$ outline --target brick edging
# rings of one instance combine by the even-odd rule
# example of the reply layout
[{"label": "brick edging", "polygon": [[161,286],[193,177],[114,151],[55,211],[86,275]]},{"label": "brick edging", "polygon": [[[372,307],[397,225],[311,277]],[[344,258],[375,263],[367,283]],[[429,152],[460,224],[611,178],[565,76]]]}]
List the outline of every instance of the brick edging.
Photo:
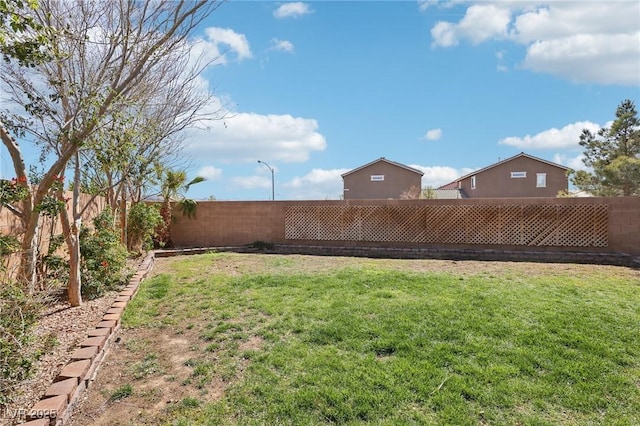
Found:
[{"label": "brick edging", "polygon": [[147,276],[152,269],[155,258],[154,252],[149,252],[138,266],[136,273],[131,278],[127,286],[120,292],[115,300],[94,328],[88,331],[86,339],[82,341],[73,353],[70,360],[62,369],[41,398],[27,413],[26,418],[27,422],[19,424],[23,426],[57,426],[62,425],[68,421],[81,395],[90,385],[94,378],[101,363],[120,328],[120,320],[125,307],[137,292],[140,284]]}]

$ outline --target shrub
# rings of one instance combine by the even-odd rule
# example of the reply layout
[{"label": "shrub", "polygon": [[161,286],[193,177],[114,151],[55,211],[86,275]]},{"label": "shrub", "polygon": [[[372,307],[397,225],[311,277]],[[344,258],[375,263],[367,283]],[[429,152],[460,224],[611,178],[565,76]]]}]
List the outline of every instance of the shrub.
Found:
[{"label": "shrub", "polygon": [[67,282],[69,278],[69,262],[67,258],[58,254],[56,254],[59,248],[65,243],[63,234],[58,234],[50,238],[47,254],[42,257],[43,275],[49,286],[61,285]]},{"label": "shrub", "polygon": [[114,225],[113,214],[107,209],[93,219],[94,230],[84,227],[80,231],[80,243],[82,275],[82,295],[89,298],[99,297],[106,290],[126,281],[126,262],[128,255],[126,248],[120,243],[120,232]]},{"label": "shrub", "polygon": [[127,228],[127,243],[128,249],[139,254],[143,250],[147,250],[153,248],[153,238],[155,235],[155,229],[163,222],[157,206],[140,202],[133,205],[129,210]]},{"label": "shrub", "polygon": [[9,401],[10,389],[18,383],[26,379],[30,376],[35,355],[26,350],[27,346],[31,343],[31,335],[30,330],[36,321],[38,312],[38,304],[24,292],[22,288],[14,283],[3,283],[0,289],[0,377],[2,385],[0,390],[0,407]]}]

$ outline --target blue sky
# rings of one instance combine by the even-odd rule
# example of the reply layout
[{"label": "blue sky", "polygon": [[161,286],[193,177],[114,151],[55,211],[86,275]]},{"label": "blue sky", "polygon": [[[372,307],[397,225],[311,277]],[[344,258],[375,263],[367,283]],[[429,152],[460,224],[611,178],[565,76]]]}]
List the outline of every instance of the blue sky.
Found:
[{"label": "blue sky", "polygon": [[631,99],[640,107],[640,2],[635,0],[573,1],[337,1],[285,2],[230,0],[211,15],[197,35],[202,50],[211,56],[224,53],[202,77],[227,111],[227,118],[188,135],[183,152],[191,158],[189,176],[204,175],[208,180],[191,188],[188,195],[194,198],[214,197],[219,200],[266,200],[271,198],[271,173],[259,160],[266,162],[275,170],[275,199],[338,199],[343,190],[340,174],[382,157],[424,170],[423,186],[437,186],[522,151],[569,167],[581,168],[579,138],[582,128],[598,129],[614,118],[615,109],[622,100]]}]

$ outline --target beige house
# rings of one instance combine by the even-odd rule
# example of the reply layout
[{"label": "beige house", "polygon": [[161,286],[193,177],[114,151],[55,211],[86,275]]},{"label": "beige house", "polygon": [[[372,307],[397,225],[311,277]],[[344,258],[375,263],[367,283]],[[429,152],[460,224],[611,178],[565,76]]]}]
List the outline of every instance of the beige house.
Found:
[{"label": "beige house", "polygon": [[374,161],[342,174],[343,184],[343,196],[345,200],[352,199],[401,199],[403,195],[410,191],[420,191],[423,172],[399,163],[381,157]]},{"label": "beige house", "polygon": [[442,186],[437,189],[458,189],[465,198],[494,198],[517,197],[556,197],[559,191],[566,191],[568,187],[567,167],[523,153],[516,155],[461,177],[450,183]]}]

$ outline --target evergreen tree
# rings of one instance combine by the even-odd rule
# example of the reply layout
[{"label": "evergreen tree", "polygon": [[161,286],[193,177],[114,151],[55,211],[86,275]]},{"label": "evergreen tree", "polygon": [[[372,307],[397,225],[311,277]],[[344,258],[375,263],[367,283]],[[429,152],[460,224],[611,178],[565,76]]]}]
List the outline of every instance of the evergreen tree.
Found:
[{"label": "evergreen tree", "polygon": [[627,99],[620,104],[616,111],[616,118],[610,128],[602,128],[595,135],[585,128],[580,137],[580,145],[585,149],[583,163],[593,171],[576,171],[572,177],[572,183],[581,190],[587,191],[597,196],[640,196],[640,123],[634,103]]}]

